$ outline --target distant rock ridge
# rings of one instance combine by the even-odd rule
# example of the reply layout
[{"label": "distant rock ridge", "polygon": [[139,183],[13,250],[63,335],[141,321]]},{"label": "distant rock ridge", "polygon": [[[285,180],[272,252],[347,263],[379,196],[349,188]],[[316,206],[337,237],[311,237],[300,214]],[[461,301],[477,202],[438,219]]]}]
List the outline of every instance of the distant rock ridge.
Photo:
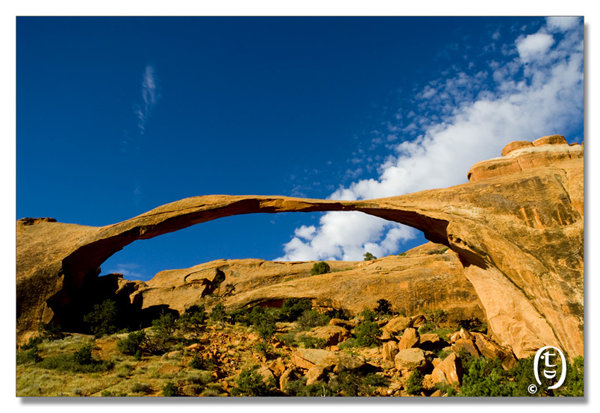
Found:
[{"label": "distant rock ridge", "polygon": [[[427,239],[447,246],[457,255],[466,277],[472,285],[486,314],[490,331],[499,343],[511,346],[517,357],[525,357],[544,345],[560,346],[572,357],[583,354],[583,145],[566,145],[566,140],[557,134],[528,143],[507,144],[502,157],[478,163],[469,172],[469,183],[443,189],[430,190],[382,199],[355,201],[312,200],[277,196],[237,196],[217,195],[188,198],[162,206],[123,222],[103,227],[93,227],[47,221],[17,221],[17,337],[20,342],[35,333],[39,322],[60,322],[62,312],[80,298],[82,289],[89,289],[97,277],[99,266],[112,255],[135,240],[149,238],[226,216],[263,212],[358,211],[408,225],[423,231]],[[105,282],[108,294],[113,287],[127,297],[135,292],[131,283],[113,276],[111,283]]]}]

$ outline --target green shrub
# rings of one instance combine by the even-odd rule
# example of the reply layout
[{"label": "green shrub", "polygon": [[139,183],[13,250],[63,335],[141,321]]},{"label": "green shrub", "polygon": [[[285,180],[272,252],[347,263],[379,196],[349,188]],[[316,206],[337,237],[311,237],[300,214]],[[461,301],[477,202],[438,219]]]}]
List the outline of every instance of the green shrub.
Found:
[{"label": "green shrub", "polygon": [[129,333],[127,337],[123,339],[118,340],[117,345],[117,349],[124,354],[133,355],[137,353],[141,355],[143,351],[147,341],[147,336],[144,331],[140,330],[140,331]]},{"label": "green shrub", "polygon": [[276,392],[274,382],[267,385],[264,381],[262,376],[254,369],[243,369],[236,380],[236,387],[232,391],[232,395],[237,396],[248,396],[257,397],[274,395]]},{"label": "green shrub", "polygon": [[223,303],[218,303],[212,310],[210,314],[210,320],[214,322],[220,323],[225,321],[227,317],[227,314],[225,310],[225,307]]},{"label": "green shrub", "polygon": [[297,320],[305,311],[312,309],[312,303],[310,299],[305,299],[289,298],[284,301],[280,309],[279,314],[279,320],[284,321],[292,322]]},{"label": "green shrub", "polygon": [[325,274],[330,272],[330,265],[325,262],[318,262],[313,265],[313,266],[311,270],[311,275],[316,275]]},{"label": "green shrub", "polygon": [[44,359],[38,365],[43,368],[80,373],[89,373],[106,371],[112,368],[113,364],[110,362],[99,360],[92,357],[91,350],[92,350],[91,345],[87,344],[74,353],[65,353]]},{"label": "green shrub", "polygon": [[406,256],[407,255],[406,252],[402,252],[397,255],[399,256]]},{"label": "green shrub", "polygon": [[188,365],[192,368],[200,370],[212,371],[215,367],[215,364],[213,359],[209,357],[210,358],[204,358],[196,354],[193,357],[190,361]]},{"label": "green shrub", "polygon": [[376,322],[372,321],[364,321],[357,326],[354,330],[354,333],[356,337],[356,343],[361,347],[370,347],[380,345],[381,341],[377,337],[381,336],[382,331]]},{"label": "green shrub", "polygon": [[406,390],[408,394],[413,395],[419,395],[424,390],[423,385],[424,376],[417,370],[414,370],[411,374],[406,382]]},{"label": "green shrub", "polygon": [[436,323],[429,321],[419,327],[418,331],[420,335],[428,333],[438,328],[438,326]]},{"label": "green shrub", "polygon": [[301,397],[331,397],[336,395],[336,393],[331,387],[324,383],[320,382],[313,383],[307,387],[306,384],[307,378],[304,376],[297,380],[291,380],[288,384],[286,388],[286,394],[290,396]]},{"label": "green shrub", "polygon": [[168,340],[172,338],[177,328],[177,321],[175,317],[170,313],[162,314],[159,318],[152,321],[152,331],[156,337],[160,338],[164,340]]},{"label": "green shrub", "polygon": [[363,393],[367,395],[372,395],[377,387],[387,387],[389,384],[389,380],[385,376],[374,373],[369,373],[363,378],[361,387]]},{"label": "green shrub", "polygon": [[298,324],[298,328],[302,331],[308,330],[315,327],[327,325],[330,319],[327,315],[321,314],[312,308],[311,310],[306,310],[297,320]]},{"label": "green shrub", "polygon": [[164,397],[172,397],[177,396],[179,390],[177,386],[172,382],[169,381],[164,385],[162,389],[162,393]]},{"label": "green shrub", "polygon": [[94,310],[83,317],[83,321],[89,325],[91,331],[96,337],[100,337],[104,335],[108,335],[116,333],[118,330],[117,326],[118,314],[117,304],[112,300],[108,299],[99,304],[94,304]]},{"label": "green shrub", "polygon": [[383,315],[391,315],[392,313],[392,306],[390,302],[388,300],[384,299],[379,299],[377,302],[377,306],[374,310],[376,314]]},{"label": "green shrub", "polygon": [[17,352],[16,364],[36,363],[42,360],[38,353],[38,349],[37,345],[35,345],[30,347],[26,350]]},{"label": "green shrub", "polygon": [[22,345],[20,348],[21,351],[32,349],[32,348],[36,348],[39,344],[43,343],[43,339],[40,335],[35,337],[30,337],[27,343]]},{"label": "green shrub", "polygon": [[559,396],[570,397],[584,397],[584,361],[582,356],[578,356],[573,360],[573,364],[568,367],[565,383],[558,389],[556,389],[555,394]]},{"label": "green shrub", "polygon": [[196,335],[200,333],[204,328],[206,324],[207,316],[204,305],[199,306],[191,306],[181,315],[177,321],[177,325],[179,329],[181,329],[183,333],[191,333]]},{"label": "green shrub", "polygon": [[364,255],[364,261],[369,261],[377,259],[377,257],[372,254],[373,253],[367,252]]},{"label": "green shrub", "polygon": [[141,382],[135,382],[131,387],[131,391],[132,393],[136,393],[149,394],[151,391],[151,387],[149,384]]},{"label": "green shrub", "polygon": [[326,342],[324,339],[305,335],[301,335],[298,339],[299,342],[303,344],[304,348],[309,349],[322,349],[326,347]]}]

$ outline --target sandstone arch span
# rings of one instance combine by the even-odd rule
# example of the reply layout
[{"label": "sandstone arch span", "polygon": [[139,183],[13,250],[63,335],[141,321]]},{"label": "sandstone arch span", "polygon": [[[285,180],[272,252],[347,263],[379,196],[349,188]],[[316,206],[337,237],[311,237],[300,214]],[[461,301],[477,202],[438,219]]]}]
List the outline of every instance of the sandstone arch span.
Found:
[{"label": "sandstone arch span", "polygon": [[274,196],[233,196],[221,195],[194,197],[167,204],[120,223],[99,228],[29,219],[17,221],[17,331],[20,341],[36,330],[38,321],[50,322],[55,315],[52,309],[69,302],[77,293],[88,274],[94,274],[99,265],[112,255],[135,240],[146,239],[226,216],[255,213],[334,211],[358,211],[411,226],[424,232],[427,239],[447,245],[459,255],[467,277],[473,285],[486,312],[491,331],[499,342],[510,345],[518,357],[524,357],[543,345],[559,345],[572,357],[583,354],[583,146],[569,146],[554,136],[535,141],[530,145],[518,145],[502,157],[474,165],[469,175],[471,182],[450,188],[426,191],[394,197],[362,201],[327,201]]}]

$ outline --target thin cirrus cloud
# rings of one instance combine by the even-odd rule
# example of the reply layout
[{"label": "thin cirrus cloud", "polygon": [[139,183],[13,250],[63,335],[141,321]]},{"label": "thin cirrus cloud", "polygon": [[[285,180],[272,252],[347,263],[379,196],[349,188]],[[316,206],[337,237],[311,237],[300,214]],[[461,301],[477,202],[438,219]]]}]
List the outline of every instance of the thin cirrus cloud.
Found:
[{"label": "thin cirrus cloud", "polygon": [[134,111],[138,119],[138,128],[141,135],[145,133],[147,122],[153,107],[158,103],[159,96],[157,88],[157,84],[154,67],[147,65],[144,71],[142,81],[142,97],[143,103],[134,105]]},{"label": "thin cirrus cloud", "polygon": [[[497,45],[499,35],[491,32],[489,49],[503,50],[503,61],[490,60],[482,70],[467,72],[450,69],[441,77],[422,87],[412,100],[413,111],[406,114],[398,112],[395,123],[388,123],[378,134],[395,136],[399,139],[385,146],[390,151],[386,159],[375,165],[377,172],[377,179],[363,179],[338,188],[329,198],[339,200],[375,199],[465,183],[469,167],[476,162],[499,156],[502,147],[514,140],[532,140],[541,136],[557,133],[567,135],[580,129],[583,122],[583,26],[580,18],[547,18],[545,24],[535,33],[520,35],[509,44]],[[395,253],[405,241],[415,238],[416,231],[408,227],[356,212],[332,212],[322,215],[318,226],[298,228],[291,240],[283,246],[284,254],[276,260],[360,260],[367,251],[379,256]]]}]

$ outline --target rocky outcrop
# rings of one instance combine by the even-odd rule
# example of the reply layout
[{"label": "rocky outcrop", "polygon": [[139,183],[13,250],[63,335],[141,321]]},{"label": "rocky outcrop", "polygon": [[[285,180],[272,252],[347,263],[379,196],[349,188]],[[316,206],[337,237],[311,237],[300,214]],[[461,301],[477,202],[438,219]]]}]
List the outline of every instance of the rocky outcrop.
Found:
[{"label": "rocky outcrop", "polygon": [[60,319],[60,311],[74,301],[88,280],[93,278],[103,261],[133,241],[149,238],[226,216],[263,212],[359,211],[414,227],[422,231],[429,240],[446,245],[456,253],[467,278],[472,284],[486,313],[490,329],[498,342],[512,347],[518,357],[525,357],[543,345],[555,345],[563,348],[572,357],[583,354],[583,146],[567,145],[559,137],[553,136],[532,142],[532,146],[520,143],[506,150],[503,157],[476,164],[469,173],[469,183],[445,189],[431,190],[389,198],[360,201],[329,201],[263,196],[205,196],[186,199],[165,205],[124,222],[99,228],[53,222],[17,221],[17,334],[20,341],[36,330],[38,323]]}]

